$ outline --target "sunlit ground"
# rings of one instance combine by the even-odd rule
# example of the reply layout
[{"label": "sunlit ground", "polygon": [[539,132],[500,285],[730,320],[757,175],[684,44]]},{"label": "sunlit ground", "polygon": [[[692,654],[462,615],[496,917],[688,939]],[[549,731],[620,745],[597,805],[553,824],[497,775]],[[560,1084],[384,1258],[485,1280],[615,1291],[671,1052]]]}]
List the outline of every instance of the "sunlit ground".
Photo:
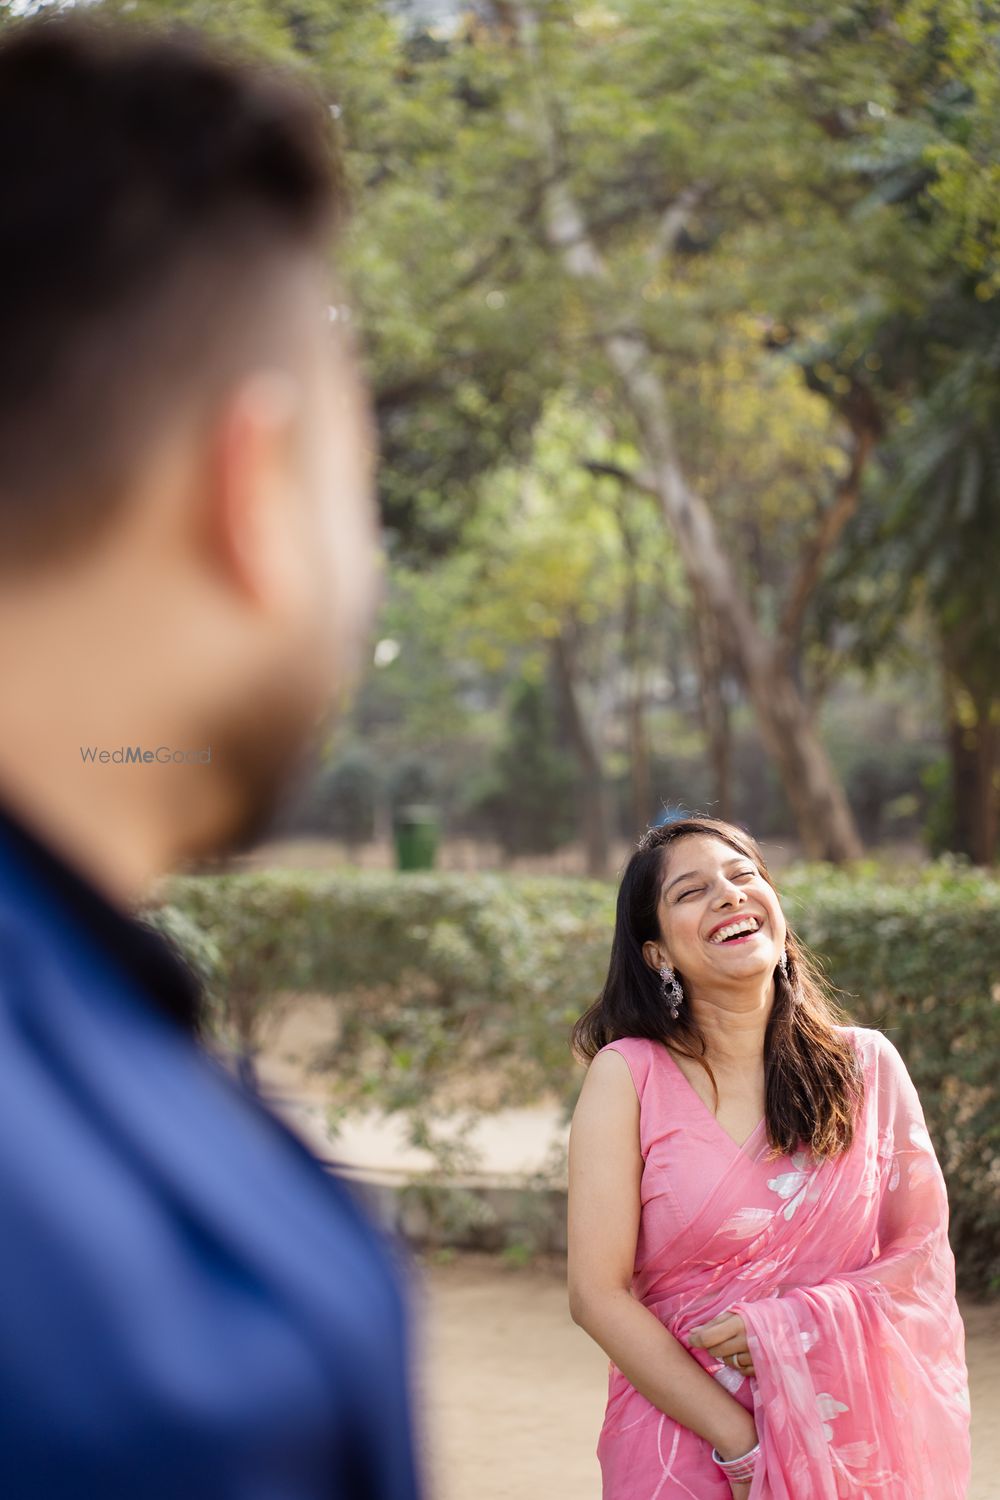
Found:
[{"label": "sunlit ground", "polygon": [[[569,1318],[567,1307],[564,1259],[546,1256],[521,1266],[498,1256],[445,1252],[447,1258],[421,1257],[418,1263],[425,1295],[418,1305],[418,1392],[422,1402],[433,1500],[600,1500],[600,1477],[595,1448],[606,1399],[607,1358]],[[323,997],[300,997],[269,1027],[261,1069],[264,1079],[314,1112],[313,1132],[321,1128],[329,1081],[307,1065],[336,1034],[335,1012]],[[963,1300],[973,1401],[974,1478],[967,1500],[996,1500],[1000,1450],[1000,1302],[985,1304]],[[387,1165],[384,1140],[358,1136],[358,1141]]]},{"label": "sunlit ground", "polygon": [[[447,1264],[430,1264],[423,1268],[427,1298],[423,1319],[425,1334],[420,1389],[427,1416],[433,1494],[437,1500],[535,1500],[600,1500],[600,1473],[594,1451],[606,1396],[607,1360],[601,1351],[568,1317],[564,1263],[556,1261],[519,1269],[497,1258],[463,1254]],[[974,1474],[967,1500],[996,1500],[1000,1449],[1000,1302],[985,1305],[962,1300],[972,1389]]]}]

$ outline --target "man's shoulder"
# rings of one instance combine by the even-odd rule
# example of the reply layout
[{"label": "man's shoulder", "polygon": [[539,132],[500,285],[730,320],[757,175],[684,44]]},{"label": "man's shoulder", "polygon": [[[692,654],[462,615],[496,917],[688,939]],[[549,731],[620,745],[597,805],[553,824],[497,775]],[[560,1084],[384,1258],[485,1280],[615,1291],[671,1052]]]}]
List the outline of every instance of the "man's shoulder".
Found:
[{"label": "man's shoulder", "polygon": [[0,1047],[0,1122],[0,1177],[12,1166],[12,1154],[29,1149],[36,1164],[35,1193],[49,1203],[63,1193],[60,1215],[71,1217],[78,1197],[62,1192],[67,1184],[90,1183],[89,1193],[124,1205],[135,1199],[166,1216],[235,1230],[246,1245],[272,1243],[279,1265],[285,1213],[330,1248],[369,1257],[379,1233],[353,1191],[333,1176],[306,1142],[213,1053],[146,1003],[129,978],[72,943],[48,945],[34,928],[13,922],[0,903],[0,1022],[7,1044]]},{"label": "man's shoulder", "polygon": [[[399,1356],[405,1325],[405,1262],[391,1236],[374,1221],[354,1189],[329,1171],[302,1139],[194,1039],[128,998],[109,1002],[101,983],[68,962],[52,963],[24,929],[7,933],[0,915],[0,1191],[6,1225],[0,1246],[0,1281],[21,1288],[19,1320],[40,1330],[58,1316],[61,1348],[69,1359],[82,1346],[88,1317],[105,1330],[93,1377],[105,1381],[152,1349],[129,1351],[130,1330],[147,1327],[153,1307],[169,1308],[180,1359],[193,1359],[209,1324],[248,1340],[284,1326],[283,1338],[322,1350],[329,1372],[350,1369],[372,1390]],[[0,1312],[0,1333],[11,1324]]]}]

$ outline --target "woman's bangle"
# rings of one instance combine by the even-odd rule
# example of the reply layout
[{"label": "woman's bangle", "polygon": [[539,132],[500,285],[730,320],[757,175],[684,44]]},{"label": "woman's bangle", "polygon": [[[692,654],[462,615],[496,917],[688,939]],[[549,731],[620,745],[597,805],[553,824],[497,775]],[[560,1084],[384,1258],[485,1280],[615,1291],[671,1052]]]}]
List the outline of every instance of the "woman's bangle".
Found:
[{"label": "woman's bangle", "polygon": [[745,1454],[729,1460],[723,1459],[714,1446],[712,1452],[712,1457],[715,1462],[725,1473],[730,1480],[743,1481],[752,1479],[755,1471],[756,1463],[760,1453],[760,1446],[759,1441]]}]

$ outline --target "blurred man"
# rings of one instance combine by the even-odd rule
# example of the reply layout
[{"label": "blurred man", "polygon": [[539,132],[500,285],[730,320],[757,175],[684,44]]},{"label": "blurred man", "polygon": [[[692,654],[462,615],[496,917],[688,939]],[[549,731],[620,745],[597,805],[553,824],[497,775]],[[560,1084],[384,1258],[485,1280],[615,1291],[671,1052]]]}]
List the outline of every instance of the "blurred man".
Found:
[{"label": "blurred man", "polygon": [[60,20],[16,23],[0,41],[0,506],[0,1213],[0,1493],[6,1499],[411,1500],[420,1492],[411,1440],[402,1257],[360,1214],[348,1192],[197,1043],[198,993],[182,963],[128,914],[158,874],[182,859],[247,845],[265,824],[358,657],[373,606],[375,542],[368,415],[352,352],[334,320],[324,259],[342,196],[320,104],[275,75],[214,57],[195,42]]}]

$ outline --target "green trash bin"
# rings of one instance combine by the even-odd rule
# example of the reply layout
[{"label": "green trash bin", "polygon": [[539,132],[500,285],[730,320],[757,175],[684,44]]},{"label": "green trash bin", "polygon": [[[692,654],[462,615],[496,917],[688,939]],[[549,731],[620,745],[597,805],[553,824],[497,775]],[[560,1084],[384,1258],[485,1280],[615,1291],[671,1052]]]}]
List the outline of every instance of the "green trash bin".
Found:
[{"label": "green trash bin", "polygon": [[435,808],[424,805],[410,805],[400,809],[395,818],[394,827],[397,861],[399,871],[426,870],[434,868],[440,833],[439,817]]}]

